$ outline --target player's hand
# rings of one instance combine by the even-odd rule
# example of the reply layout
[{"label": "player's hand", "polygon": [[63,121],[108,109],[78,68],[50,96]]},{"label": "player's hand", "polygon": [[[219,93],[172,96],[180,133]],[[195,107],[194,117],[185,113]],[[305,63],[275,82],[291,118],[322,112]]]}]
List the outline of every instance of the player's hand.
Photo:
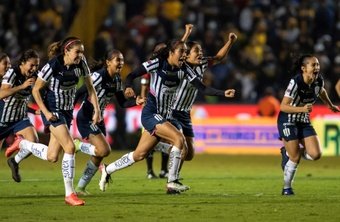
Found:
[{"label": "player's hand", "polygon": [[146,98],[145,97],[137,96],[136,99],[136,105],[144,105],[146,101]]},{"label": "player's hand", "polygon": [[36,112],[33,114],[37,115],[41,115],[41,111],[42,110],[38,109],[34,111]]},{"label": "player's hand", "polygon": [[22,89],[26,89],[28,87],[33,85],[35,81],[35,78],[30,78],[26,80],[25,81],[22,85]]},{"label": "player's hand", "polygon": [[186,33],[191,33],[191,32],[193,28],[193,24],[186,24],[185,27]]},{"label": "player's hand", "polygon": [[45,115],[46,119],[50,122],[54,122],[58,120],[59,118],[58,113],[47,112]]},{"label": "player's hand", "polygon": [[225,91],[225,97],[226,97],[230,98],[235,96],[235,90],[233,89],[229,89]]},{"label": "player's hand", "polygon": [[102,120],[100,112],[95,110],[92,118],[92,124],[94,124],[94,125],[98,123]]},{"label": "player's hand", "polygon": [[313,105],[311,104],[307,104],[302,108],[304,108],[304,112],[307,113],[313,112],[312,111]]},{"label": "player's hand", "polygon": [[336,112],[340,112],[340,111],[339,107],[335,105],[331,105],[329,108],[331,111]]},{"label": "player's hand", "polygon": [[135,97],[136,97],[134,90],[130,87],[126,88],[124,94],[126,95],[124,96],[128,98]]},{"label": "player's hand", "polygon": [[233,43],[237,40],[237,35],[234,33],[229,33],[229,41]]}]

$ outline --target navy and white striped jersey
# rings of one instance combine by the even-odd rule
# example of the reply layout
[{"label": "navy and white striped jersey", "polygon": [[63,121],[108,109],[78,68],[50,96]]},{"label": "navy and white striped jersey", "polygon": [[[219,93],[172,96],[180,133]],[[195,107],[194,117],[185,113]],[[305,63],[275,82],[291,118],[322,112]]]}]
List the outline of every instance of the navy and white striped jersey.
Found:
[{"label": "navy and white striped jersey", "polygon": [[[298,74],[291,79],[284,96],[292,99],[291,106],[298,107],[302,107],[308,104],[314,104],[319,96],[322,89],[324,85],[323,77],[319,74],[316,80],[310,85],[306,84],[303,80],[302,74]],[[310,123],[310,113],[287,113],[280,111],[279,117],[282,121],[292,123],[300,122],[301,123]]]},{"label": "navy and white striped jersey", "polygon": [[[188,79],[184,78],[181,82],[179,87],[177,88],[176,97],[176,98],[172,106],[173,111],[174,110],[183,111],[190,111],[195,100],[197,96],[198,90],[195,86],[192,85]],[[203,75],[205,71],[208,67],[208,62],[206,59],[201,61],[203,62],[198,66],[196,66],[193,70],[196,74],[197,78],[201,81],[203,81]]]},{"label": "navy and white striped jersey", "polygon": [[180,68],[172,68],[166,60],[159,60],[157,57],[156,59],[147,61],[142,64],[148,73],[150,73],[150,93],[156,98],[157,106],[157,112],[165,118],[170,118],[171,114],[171,108],[176,96],[177,89],[184,78],[188,79],[189,82],[196,78],[196,73],[189,67],[185,65],[182,69]]},{"label": "navy and white striped jersey", "polygon": [[[21,90],[13,95],[10,96],[0,101],[0,114],[1,116],[0,121],[1,123],[18,121],[26,117],[27,117],[27,104],[29,100],[32,93],[32,87],[30,86],[25,89]],[[3,77],[2,84],[8,84],[14,87],[21,85],[25,82],[27,78],[23,75],[18,67],[15,67],[8,70]]]},{"label": "navy and white striped jersey", "polygon": [[[112,101],[113,96],[119,91],[123,91],[122,81],[120,75],[116,74],[113,79],[108,73],[106,68],[103,68],[93,73],[92,72],[91,77],[92,81],[97,94],[99,105],[101,112],[102,116],[105,109],[107,105],[110,101]],[[86,99],[85,98],[84,103],[89,103],[86,105],[92,105],[90,101]]]},{"label": "navy and white striped jersey", "polygon": [[50,60],[41,70],[38,74],[38,77],[42,79],[43,81],[48,82],[48,88],[46,93],[44,99],[45,104],[50,111],[73,110],[74,106],[74,98],[76,91],[76,86],[81,76],[86,76],[90,75],[89,69],[85,59],[82,59],[80,63],[67,66],[64,65],[63,56],[61,55]]}]

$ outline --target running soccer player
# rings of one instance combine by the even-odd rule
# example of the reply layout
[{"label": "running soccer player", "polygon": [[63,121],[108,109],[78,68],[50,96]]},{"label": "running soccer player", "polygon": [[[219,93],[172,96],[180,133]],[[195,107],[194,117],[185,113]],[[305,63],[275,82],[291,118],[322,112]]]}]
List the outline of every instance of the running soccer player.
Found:
[{"label": "running soccer player", "polygon": [[[279,134],[285,146],[281,148],[282,162],[282,166],[284,177],[284,183],[282,193],[282,195],[295,195],[292,186],[292,182],[301,157],[307,160],[317,160],[321,158],[321,148],[318,137],[310,121],[310,113],[317,98],[320,98],[328,107],[332,112],[339,112],[340,109],[331,102],[324,87],[324,81],[322,76],[320,73],[320,65],[318,60],[315,56],[306,54],[298,58],[293,67],[293,72],[295,75],[290,81],[280,105],[280,111],[277,122]],[[302,142],[303,148],[298,145]]]},{"label": "running soccer player", "polygon": [[[38,138],[36,130],[30,121],[27,114],[29,107],[27,106],[32,94],[32,88],[35,81],[40,60],[38,53],[35,50],[29,49],[22,54],[17,64],[12,68],[8,69],[3,77],[0,92],[1,101],[0,102],[0,140],[2,141],[10,135],[19,134],[30,142],[38,142]],[[16,156],[8,159],[7,161],[12,173],[12,177],[15,182],[21,182],[21,177],[19,173],[19,168],[18,164],[25,158],[30,155],[30,152],[22,149]],[[8,158],[10,150],[6,150],[5,154]]]},{"label": "running soccer player", "polygon": [[[85,201],[79,199],[73,187],[73,183],[75,168],[75,147],[69,129],[73,117],[74,99],[79,78],[83,76],[88,90],[90,100],[94,107],[92,122],[94,124],[98,123],[101,119],[97,96],[90,77],[90,71],[84,57],[84,46],[80,39],[73,37],[68,37],[65,40],[53,43],[49,47],[49,55],[55,55],[40,71],[32,92],[35,100],[42,113],[42,117],[45,127],[45,131],[50,134],[50,138],[48,148],[45,144],[33,143],[20,137],[8,148],[12,153],[19,149],[26,149],[39,158],[53,162],[57,162],[59,153],[63,148],[64,152],[62,162],[62,173],[64,181],[65,191],[65,203],[74,206],[84,205]],[[46,93],[42,96],[40,91],[46,87]]]},{"label": "running soccer player", "polygon": [[[91,157],[87,164],[79,181],[76,189],[77,195],[87,195],[88,193],[85,189],[97,171],[102,159],[110,154],[111,148],[105,138],[106,134],[106,128],[103,120],[97,124],[93,124],[92,121],[93,105],[88,99],[88,95],[85,87],[83,85],[76,93],[83,96],[83,101],[80,109],[77,115],[77,127],[83,139],[88,139],[90,143],[85,143],[75,139],[76,150],[92,156]],[[144,104],[144,99],[138,96],[137,99],[127,100],[124,95],[120,73],[124,64],[124,59],[123,54],[119,51],[114,49],[109,51],[106,56],[104,65],[101,64],[102,68],[92,73],[91,76],[97,95],[102,117],[107,104],[112,101],[113,97],[115,96],[120,106],[126,108]]]}]

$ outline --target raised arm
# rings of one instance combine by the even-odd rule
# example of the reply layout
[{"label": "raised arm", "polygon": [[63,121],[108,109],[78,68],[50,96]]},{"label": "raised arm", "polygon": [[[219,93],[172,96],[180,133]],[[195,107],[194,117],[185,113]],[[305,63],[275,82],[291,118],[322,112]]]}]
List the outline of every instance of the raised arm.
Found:
[{"label": "raised arm", "polygon": [[229,33],[228,41],[224,44],[224,46],[220,49],[216,55],[212,57],[214,64],[220,62],[227,54],[230,50],[232,46],[237,39],[237,35],[234,33]]},{"label": "raised arm", "polygon": [[185,27],[185,32],[182,38],[181,37],[181,41],[186,42],[192,31],[193,27],[193,25],[191,24],[186,24]]}]

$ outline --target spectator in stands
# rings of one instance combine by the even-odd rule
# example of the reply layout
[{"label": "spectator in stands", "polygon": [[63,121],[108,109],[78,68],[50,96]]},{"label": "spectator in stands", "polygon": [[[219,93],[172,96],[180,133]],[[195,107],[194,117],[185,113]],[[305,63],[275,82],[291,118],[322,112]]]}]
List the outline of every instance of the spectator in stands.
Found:
[{"label": "spectator in stands", "polygon": [[267,87],[264,92],[264,96],[259,100],[258,105],[258,112],[260,116],[275,117],[278,113],[280,110],[280,104],[279,100],[275,97],[274,89],[271,87]]}]

